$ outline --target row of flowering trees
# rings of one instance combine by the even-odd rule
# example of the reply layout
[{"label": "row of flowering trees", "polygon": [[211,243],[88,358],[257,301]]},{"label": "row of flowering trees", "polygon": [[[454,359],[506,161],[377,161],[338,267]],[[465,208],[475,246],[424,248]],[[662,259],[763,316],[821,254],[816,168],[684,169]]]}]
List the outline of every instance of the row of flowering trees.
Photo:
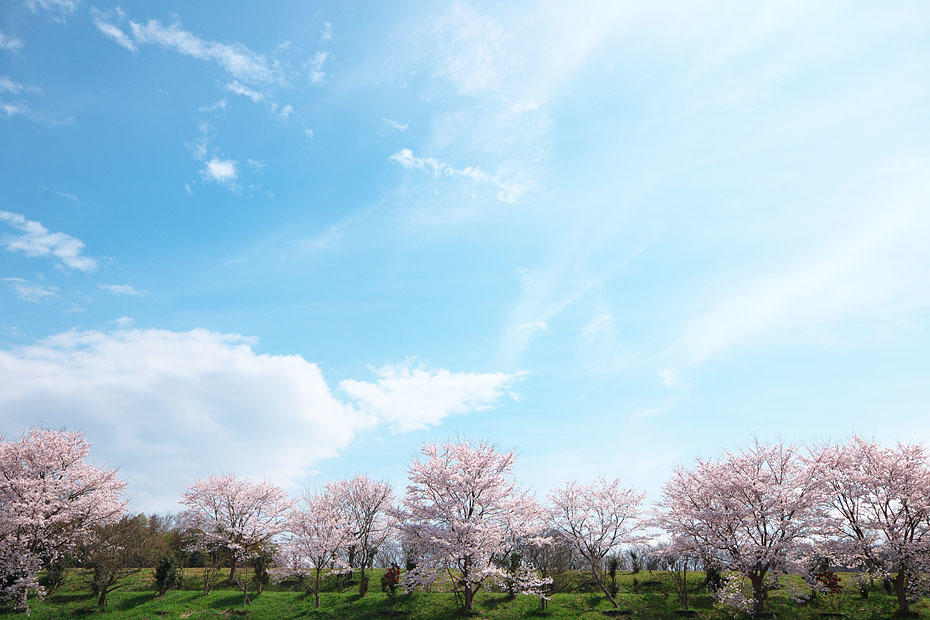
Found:
[{"label": "row of flowering trees", "polygon": [[[619,480],[599,479],[588,485],[571,482],[549,493],[543,505],[514,478],[515,455],[484,442],[450,441],[443,445],[426,444],[410,466],[407,491],[396,499],[389,484],[362,476],[327,484],[294,502],[277,485],[222,475],[196,481],[180,498],[186,510],[178,516],[199,550],[227,557],[230,581],[242,583],[237,571],[244,562],[271,554],[272,572],[310,582],[318,607],[321,574],[325,571],[359,571],[359,593],[364,597],[375,555],[392,544],[403,549],[409,562],[401,584],[409,590],[448,578],[463,608],[471,609],[476,594],[491,583],[512,593],[529,593],[546,601],[549,583],[544,562],[554,548],[570,548],[609,601],[617,607],[616,590],[606,569],[606,559],[620,548],[652,539],[663,540],[667,567],[710,565],[731,575],[718,598],[753,613],[763,612],[768,594],[784,574],[802,575],[815,590],[823,585],[816,568],[826,564],[853,568],[891,581],[902,613],[927,589],[930,570],[930,459],[921,445],[884,446],[855,437],[850,442],[804,449],[782,443],[767,445],[757,441],[744,450],[676,468],[654,508],[646,509],[643,494],[621,486]],[[37,572],[76,544],[92,544],[95,533],[124,514],[123,486],[114,471],[85,464],[89,448],[81,434],[36,429],[17,441],[0,443],[0,595],[25,608],[28,592],[39,591]]]}]

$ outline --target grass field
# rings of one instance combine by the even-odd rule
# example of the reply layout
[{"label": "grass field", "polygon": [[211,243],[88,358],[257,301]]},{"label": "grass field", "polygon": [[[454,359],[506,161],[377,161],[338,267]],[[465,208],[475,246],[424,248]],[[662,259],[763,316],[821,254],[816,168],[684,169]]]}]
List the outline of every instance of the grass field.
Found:
[{"label": "grass field", "polygon": [[[38,620],[92,617],[137,619],[178,618],[202,619],[238,617],[260,619],[317,618],[354,620],[369,618],[450,619],[462,617],[453,595],[447,592],[418,592],[411,595],[400,594],[392,601],[377,589],[381,571],[373,571],[372,584],[375,590],[361,600],[352,586],[338,592],[334,578],[327,579],[319,610],[314,609],[312,596],[295,590],[295,585],[270,586],[258,597],[251,591],[252,604],[244,608],[241,592],[223,584],[206,597],[199,589],[200,573],[195,569],[186,569],[185,589],[170,591],[160,598],[153,591],[151,570],[144,570],[132,577],[126,587],[110,594],[108,609],[99,611],[80,571],[71,571],[64,585],[44,600],[31,601],[32,617]],[[490,592],[479,593],[472,617],[503,620],[512,618],[583,619],[605,618],[612,608],[602,596],[589,590],[589,583],[583,573],[568,573],[558,583],[563,591],[554,595],[547,610],[541,612],[537,599],[526,596],[511,599],[505,594]],[[850,586],[833,600],[822,599],[812,604],[795,604],[783,590],[771,592],[768,608],[777,618],[802,620],[815,618],[842,617],[867,620],[893,618],[894,600],[877,584],[864,598]],[[633,576],[627,573],[620,576],[621,586],[619,600],[623,617],[658,620],[682,617],[672,581],[666,573],[644,573],[634,576],[640,584],[634,594]],[[714,607],[712,597],[701,589],[703,575],[696,572],[691,580],[693,617],[714,620],[739,617],[727,610]],[[921,618],[930,618],[930,606],[926,599],[912,606]],[[22,614],[6,614],[1,617],[22,617]]]}]

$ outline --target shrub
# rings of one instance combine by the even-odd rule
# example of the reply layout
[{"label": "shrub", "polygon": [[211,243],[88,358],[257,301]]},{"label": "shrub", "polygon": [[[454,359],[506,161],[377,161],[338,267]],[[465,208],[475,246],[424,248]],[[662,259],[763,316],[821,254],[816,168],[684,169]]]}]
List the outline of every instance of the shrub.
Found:
[{"label": "shrub", "polygon": [[397,589],[400,579],[400,568],[393,562],[390,567],[382,574],[381,581],[381,587],[383,592],[391,599],[395,598]]},{"label": "shrub", "polygon": [[172,588],[179,588],[181,584],[181,573],[176,556],[171,554],[161,558],[156,566],[154,576],[159,596],[164,595],[166,591]]}]

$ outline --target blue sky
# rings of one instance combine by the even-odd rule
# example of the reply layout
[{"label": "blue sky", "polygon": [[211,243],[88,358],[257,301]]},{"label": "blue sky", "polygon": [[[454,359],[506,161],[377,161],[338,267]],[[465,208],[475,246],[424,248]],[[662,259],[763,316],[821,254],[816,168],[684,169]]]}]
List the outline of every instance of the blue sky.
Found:
[{"label": "blue sky", "polygon": [[229,471],[273,480],[293,490],[360,472],[404,483],[406,465],[422,441],[482,437],[519,452],[518,475],[541,495],[568,479],[618,476],[655,499],[672,466],[759,438],[809,442],[860,433],[886,440],[928,440],[930,253],[930,5],[819,2],[747,3],[456,3],[92,4],[84,0],[29,0],[0,7],[0,430],[10,437],[33,425],[80,427],[94,444],[94,461],[120,466],[137,510],[171,511],[193,476]]}]

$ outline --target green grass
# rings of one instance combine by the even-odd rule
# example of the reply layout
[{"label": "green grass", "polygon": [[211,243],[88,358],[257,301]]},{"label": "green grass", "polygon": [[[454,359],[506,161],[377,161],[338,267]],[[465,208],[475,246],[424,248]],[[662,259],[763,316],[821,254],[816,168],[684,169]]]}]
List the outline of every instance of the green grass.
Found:
[{"label": "green grass", "polygon": [[[231,586],[222,584],[208,596],[203,595],[198,582],[199,570],[189,568],[185,573],[185,587],[189,589],[171,591],[158,598],[152,589],[151,569],[133,575],[126,587],[110,594],[108,609],[98,610],[81,571],[71,571],[65,584],[45,600],[31,600],[32,618],[42,620],[73,618],[126,619],[189,618],[193,620],[220,618],[282,619],[305,618],[352,620],[372,618],[449,619],[462,617],[453,595],[447,592],[419,592],[409,595],[399,594],[393,602],[377,590],[361,600],[352,586],[339,593],[334,578],[326,578],[319,610],[314,609],[312,596],[293,590],[293,586],[274,585],[258,596],[251,592],[252,604],[243,608],[242,594]],[[491,619],[539,618],[557,620],[607,618],[603,612],[612,608],[603,596],[590,590],[590,583],[584,573],[567,573],[560,581],[561,592],[554,595],[547,611],[540,611],[537,599],[525,595],[510,600],[504,593],[479,592],[473,617]],[[871,588],[868,599],[863,599],[850,587],[834,601],[800,605],[793,602],[783,589],[770,593],[768,609],[781,619],[818,620],[824,612],[838,611],[853,619],[872,620],[891,618],[896,605],[893,598],[880,587]],[[678,602],[669,574],[657,572],[635,575],[639,582],[654,582],[633,592],[633,575],[626,573],[620,576],[621,592],[618,598],[620,608],[631,612],[630,617],[646,620],[677,619]],[[693,591],[692,608],[702,620],[722,620],[734,617],[729,611],[714,607],[712,597],[699,589],[704,575],[696,573],[691,581]],[[921,617],[930,619],[930,608],[926,599],[913,606]],[[374,571],[371,583],[376,590],[381,571]],[[24,617],[20,614],[0,614],[3,618]]]}]

